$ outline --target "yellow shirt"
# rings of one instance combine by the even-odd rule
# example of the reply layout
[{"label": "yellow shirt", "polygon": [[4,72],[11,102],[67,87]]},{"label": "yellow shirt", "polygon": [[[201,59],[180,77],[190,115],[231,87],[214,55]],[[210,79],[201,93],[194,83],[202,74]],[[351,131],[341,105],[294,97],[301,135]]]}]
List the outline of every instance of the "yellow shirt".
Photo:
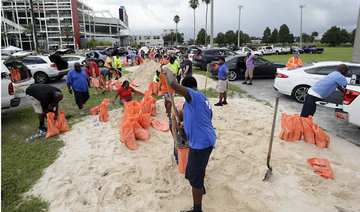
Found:
[{"label": "yellow shirt", "polygon": [[169,63],[167,64],[168,68],[170,68],[172,72],[176,75],[180,74],[179,73],[179,70],[180,66],[178,62],[176,60],[173,64]]},{"label": "yellow shirt", "polygon": [[122,66],[121,65],[121,61],[120,56],[118,59],[115,55],[113,58],[114,63],[113,61],[113,67],[116,68],[121,68]]}]

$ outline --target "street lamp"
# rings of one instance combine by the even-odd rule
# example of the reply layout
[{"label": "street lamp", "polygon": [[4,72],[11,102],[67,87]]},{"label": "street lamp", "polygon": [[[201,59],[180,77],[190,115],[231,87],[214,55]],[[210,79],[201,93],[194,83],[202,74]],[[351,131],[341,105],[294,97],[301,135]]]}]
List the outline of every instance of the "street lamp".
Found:
[{"label": "street lamp", "polygon": [[302,11],[305,6],[306,5],[299,5],[300,10],[301,10],[300,25],[300,47],[301,49],[303,44],[302,41]]},{"label": "street lamp", "polygon": [[238,47],[240,47],[240,23],[241,13],[241,9],[244,7],[241,5],[238,6],[239,10],[239,16],[238,31]]}]

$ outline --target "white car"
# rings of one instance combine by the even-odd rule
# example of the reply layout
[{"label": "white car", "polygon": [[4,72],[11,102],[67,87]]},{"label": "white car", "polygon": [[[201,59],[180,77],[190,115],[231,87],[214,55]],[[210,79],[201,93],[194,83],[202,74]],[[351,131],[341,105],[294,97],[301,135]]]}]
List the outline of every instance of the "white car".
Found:
[{"label": "white car", "polygon": [[278,55],[279,54],[286,54],[290,53],[291,50],[290,47],[286,46],[288,47],[285,47],[277,45],[271,45],[273,52],[274,53]]},{"label": "white car", "polygon": [[257,48],[257,51],[261,52],[262,55],[271,54],[275,53],[274,52],[271,46],[261,46]]},{"label": "white car", "polygon": [[241,54],[245,54],[249,52],[253,55],[261,56],[263,55],[260,51],[256,50],[252,50],[251,48],[247,47],[239,47],[241,48],[237,51],[236,52],[236,53]]},{"label": "white car", "polygon": [[34,78],[36,83],[38,83],[42,84],[47,82],[48,80],[53,78],[60,79],[69,72],[69,67],[67,62],[60,57],[62,56],[55,54],[53,54],[49,56],[41,55],[36,55],[28,56],[21,61],[31,70],[31,73]]},{"label": "white car", "polygon": [[74,68],[74,64],[78,62],[79,63],[81,64],[86,61],[86,57],[78,56],[63,56],[62,58],[66,61],[68,62],[68,67],[70,70]]},{"label": "white car", "polygon": [[[4,60],[1,60],[1,108],[4,109],[12,107],[17,107],[20,103],[20,98],[25,96],[25,91],[28,86],[35,83],[34,79],[31,77],[31,73],[29,69],[21,62],[22,57],[16,57],[10,56]],[[10,70],[15,70],[15,68],[19,70],[20,77],[19,81],[11,81],[11,74]]]},{"label": "white car", "polygon": [[345,76],[348,82],[350,82],[351,75],[354,74],[360,75],[360,64],[356,63],[345,62],[337,61],[324,61],[326,62],[321,62],[305,64],[304,66],[292,69],[284,68],[278,68],[274,82],[274,86],[275,90],[286,95],[292,96],[297,102],[303,103],[307,94],[309,88],[321,79],[330,73],[337,70],[336,69],[339,64],[344,64],[349,66],[349,73]]}]

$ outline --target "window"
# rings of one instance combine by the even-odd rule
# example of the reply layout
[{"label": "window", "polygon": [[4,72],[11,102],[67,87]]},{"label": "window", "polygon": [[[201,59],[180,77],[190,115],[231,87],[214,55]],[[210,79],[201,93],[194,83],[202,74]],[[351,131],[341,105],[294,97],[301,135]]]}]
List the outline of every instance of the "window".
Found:
[{"label": "window", "polygon": [[226,51],[226,55],[228,56],[232,56],[236,55],[234,52],[230,51]]},{"label": "window", "polygon": [[211,51],[206,51],[205,50],[204,55],[215,55],[216,53],[216,51],[215,50],[209,50]]},{"label": "window", "polygon": [[310,69],[305,69],[304,71],[309,74],[315,74],[316,70],[316,68],[308,68]]},{"label": "window", "polygon": [[45,64],[48,63],[44,60],[40,58],[37,58],[37,64]]},{"label": "window", "polygon": [[263,65],[267,63],[264,59],[260,58],[259,58],[253,63],[256,65]]},{"label": "window", "polygon": [[218,50],[216,53],[216,55],[223,56],[225,56],[225,50]]},{"label": "window", "polygon": [[327,75],[334,71],[336,71],[336,68],[338,67],[334,66],[325,66],[327,67],[322,67],[318,68],[316,74],[323,75]]},{"label": "window", "polygon": [[[354,74],[358,75],[359,77],[360,75],[360,67],[356,66],[350,66],[351,75]],[[348,74],[350,73],[349,71]]]},{"label": "window", "polygon": [[36,57],[28,57],[23,59],[23,63],[27,65],[36,64],[37,64],[37,60]]}]

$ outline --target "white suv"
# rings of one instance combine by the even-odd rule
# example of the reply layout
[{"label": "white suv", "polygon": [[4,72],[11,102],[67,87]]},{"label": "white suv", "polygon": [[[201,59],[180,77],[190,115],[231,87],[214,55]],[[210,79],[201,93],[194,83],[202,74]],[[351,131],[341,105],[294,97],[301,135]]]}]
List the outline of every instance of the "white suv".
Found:
[{"label": "white suv", "polygon": [[260,53],[264,55],[269,54],[273,54],[274,52],[272,47],[270,46],[261,46],[259,47],[258,47],[257,51],[262,52]]},{"label": "white suv", "polygon": [[[22,57],[14,57],[10,56],[4,60],[1,60],[1,108],[4,109],[12,107],[17,107],[20,103],[20,98],[25,96],[25,91],[28,86],[35,83],[34,79],[31,77],[31,73],[29,69],[21,62]],[[10,70],[15,70],[18,69],[19,77],[13,83]]]},{"label": "white suv", "polygon": [[56,79],[60,79],[69,72],[69,70],[68,63],[57,54],[53,54],[49,56],[41,55],[34,55],[28,56],[21,61],[31,70],[31,73],[37,83],[41,84],[45,83],[50,79],[54,78]]}]

